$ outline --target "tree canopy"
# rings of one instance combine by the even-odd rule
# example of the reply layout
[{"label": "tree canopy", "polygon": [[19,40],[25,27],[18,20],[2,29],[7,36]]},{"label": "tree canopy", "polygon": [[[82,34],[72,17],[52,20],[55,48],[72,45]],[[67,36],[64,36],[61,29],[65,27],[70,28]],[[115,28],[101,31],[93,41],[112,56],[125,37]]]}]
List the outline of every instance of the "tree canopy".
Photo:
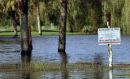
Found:
[{"label": "tree canopy", "polygon": [[[105,12],[107,11],[111,12],[112,17],[111,22],[111,26],[114,27],[120,27],[123,34],[130,34],[129,29],[130,31],[130,21],[129,23],[130,17],[129,18],[130,12],[130,8],[129,10],[130,1],[126,0],[68,0],[68,8],[67,13],[68,11],[67,20],[67,31],[73,32],[74,31],[87,32],[91,33],[95,33],[97,32],[97,28],[102,27],[106,27],[106,23]],[[35,30],[37,29],[37,22],[36,18],[37,13],[36,12],[36,7],[39,6],[40,22],[41,26],[50,27],[52,23],[53,24],[58,27],[59,25],[59,21],[60,7],[58,1],[59,0],[29,0],[29,25],[33,27],[32,29]],[[4,27],[5,26],[10,26],[10,18],[8,13],[10,10],[14,10],[18,12],[17,9],[18,8],[17,1],[20,1],[18,0],[0,0],[0,16],[1,14],[0,21],[0,26]]]}]

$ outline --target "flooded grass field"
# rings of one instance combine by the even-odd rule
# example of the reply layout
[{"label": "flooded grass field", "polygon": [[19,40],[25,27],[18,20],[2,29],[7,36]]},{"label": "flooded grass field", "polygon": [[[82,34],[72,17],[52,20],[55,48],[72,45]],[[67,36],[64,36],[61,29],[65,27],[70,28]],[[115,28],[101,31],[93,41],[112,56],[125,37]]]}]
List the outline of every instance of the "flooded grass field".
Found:
[{"label": "flooded grass field", "polygon": [[10,37],[0,37],[0,79],[130,79],[130,52],[130,37],[128,36],[122,36],[122,40],[120,45],[116,45],[112,46],[113,50],[113,62],[114,66],[112,70],[108,68],[108,50],[107,46],[102,46],[98,45],[97,39],[97,35],[68,35],[67,38],[66,50],[66,54],[60,53],[59,54],[57,50],[58,46],[58,36],[41,36],[43,37],[37,36],[33,37],[33,48],[31,57],[21,56],[20,47],[20,43],[19,38],[15,39]]}]

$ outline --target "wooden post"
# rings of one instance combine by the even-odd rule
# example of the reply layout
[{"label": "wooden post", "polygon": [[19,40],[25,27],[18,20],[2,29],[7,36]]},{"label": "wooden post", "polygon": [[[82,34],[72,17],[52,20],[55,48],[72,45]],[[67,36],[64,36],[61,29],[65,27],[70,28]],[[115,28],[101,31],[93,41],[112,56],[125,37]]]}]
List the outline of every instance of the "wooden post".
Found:
[{"label": "wooden post", "polygon": [[21,29],[20,27],[21,31],[21,54],[30,54],[32,50],[32,41],[31,32],[31,28],[32,27],[28,26],[28,0],[21,0],[21,10],[20,8],[21,12],[21,27],[20,25]]},{"label": "wooden post", "polygon": [[[109,67],[112,68],[112,60],[113,62],[112,58],[113,60],[112,53],[112,45],[110,44],[108,44],[108,48],[109,56]],[[109,11],[106,15],[107,22],[107,26],[110,30],[111,20],[111,13]]]},{"label": "wooden post", "polygon": [[59,0],[60,2],[60,7],[61,5],[60,10],[60,22],[59,35],[59,41],[58,48],[58,52],[65,52],[66,44],[66,25],[67,11],[67,0]]}]

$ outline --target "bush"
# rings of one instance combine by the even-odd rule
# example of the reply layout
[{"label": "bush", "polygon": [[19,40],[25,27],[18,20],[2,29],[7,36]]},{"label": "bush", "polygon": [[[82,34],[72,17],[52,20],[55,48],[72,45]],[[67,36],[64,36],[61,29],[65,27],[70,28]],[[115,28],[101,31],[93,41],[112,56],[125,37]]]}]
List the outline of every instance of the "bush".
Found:
[{"label": "bush", "polygon": [[82,28],[82,32],[91,34],[95,34],[96,32],[96,27],[88,25],[86,25]]}]

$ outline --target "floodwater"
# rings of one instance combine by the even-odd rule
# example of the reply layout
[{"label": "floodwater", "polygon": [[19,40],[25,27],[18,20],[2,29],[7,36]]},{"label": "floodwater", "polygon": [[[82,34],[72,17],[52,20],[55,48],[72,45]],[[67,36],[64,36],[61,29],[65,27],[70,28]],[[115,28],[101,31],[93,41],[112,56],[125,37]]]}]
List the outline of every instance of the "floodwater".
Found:
[{"label": "floodwater", "polygon": [[[97,39],[97,35],[72,35],[74,36],[69,35],[68,37],[67,35],[66,48],[66,55],[59,54],[57,51],[58,45],[58,36],[45,36],[39,37],[41,36],[33,37],[33,47],[32,54],[31,58],[26,61],[32,62],[49,63],[53,63],[62,64],[58,67],[60,68],[59,70],[51,71],[47,71],[41,72],[43,71],[35,72],[31,72],[25,71],[25,73],[20,73],[19,70],[14,72],[0,72],[0,79],[130,79],[130,66],[129,68],[130,60],[130,37],[128,36],[122,36],[121,40],[122,40],[120,45],[116,45],[112,46],[113,50],[113,64],[127,65],[128,69],[122,68],[113,68],[113,70],[105,69],[101,67],[100,68],[100,64],[104,64],[107,65],[108,63],[108,50],[107,46],[102,45],[98,45]],[[23,63],[26,59],[25,60],[23,56],[21,56],[20,49],[20,44],[18,39],[14,39],[10,37],[0,37],[0,63],[1,65],[6,64],[18,64]],[[96,64],[94,68],[93,67],[80,69],[76,68],[72,69],[68,69],[66,66],[66,64],[85,63],[94,63],[92,62],[97,62],[97,66]]]}]

